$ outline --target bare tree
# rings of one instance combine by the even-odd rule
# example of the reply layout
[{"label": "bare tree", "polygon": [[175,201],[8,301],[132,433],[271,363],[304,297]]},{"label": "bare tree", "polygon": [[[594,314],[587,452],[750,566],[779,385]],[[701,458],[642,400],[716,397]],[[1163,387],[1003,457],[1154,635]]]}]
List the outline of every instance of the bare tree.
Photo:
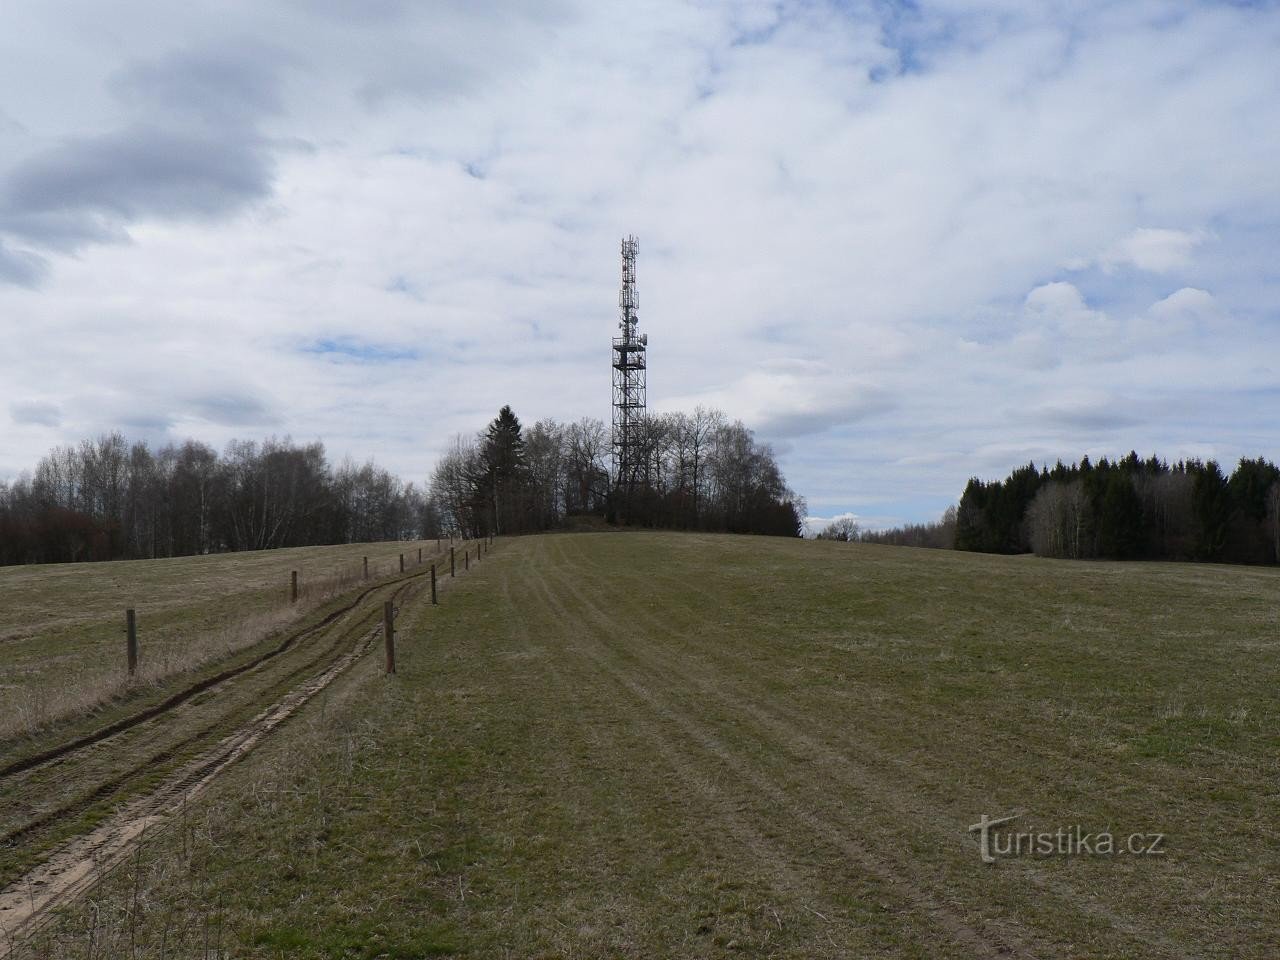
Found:
[{"label": "bare tree", "polygon": [[859,526],[854,517],[841,517],[832,521],[817,535],[817,539],[831,540],[842,542],[851,542],[859,539]]},{"label": "bare tree", "polygon": [[567,513],[591,513],[602,507],[608,492],[609,476],[607,462],[609,449],[607,428],[601,420],[587,417],[568,424],[563,434],[567,447],[564,458],[567,473],[565,495]]},{"label": "bare tree", "polygon": [[1078,559],[1091,555],[1088,535],[1089,527],[1088,504],[1082,481],[1076,480],[1071,482],[1051,481],[1041,486],[1028,508],[1024,521],[1033,552],[1041,556]]}]

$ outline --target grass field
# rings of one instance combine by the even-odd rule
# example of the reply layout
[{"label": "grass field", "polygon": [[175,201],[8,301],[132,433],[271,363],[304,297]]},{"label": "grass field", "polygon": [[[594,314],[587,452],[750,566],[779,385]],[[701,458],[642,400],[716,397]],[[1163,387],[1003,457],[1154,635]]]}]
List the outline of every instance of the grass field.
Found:
[{"label": "grass field", "polygon": [[[415,560],[420,542],[383,543],[301,548],[156,560],[0,567],[0,742],[125,693],[124,609],[136,608],[141,651],[139,681],[153,682],[257,642],[338,592],[348,589],[363,576],[362,556],[369,556],[371,577],[398,570],[400,552]],[[299,571],[299,605],[290,605],[290,571]]]},{"label": "grass field", "polygon": [[[399,674],[384,678],[376,655],[363,660],[152,836],[85,901],[16,952],[21,956],[482,957],[1274,957],[1280,954],[1280,724],[1278,720],[1280,572],[1188,565],[1076,563],[728,536],[623,533],[506,540],[433,608],[419,593],[401,610]],[[1163,834],[1162,855],[1003,855],[984,865],[971,826],[983,815],[1019,817],[1004,830]]]}]

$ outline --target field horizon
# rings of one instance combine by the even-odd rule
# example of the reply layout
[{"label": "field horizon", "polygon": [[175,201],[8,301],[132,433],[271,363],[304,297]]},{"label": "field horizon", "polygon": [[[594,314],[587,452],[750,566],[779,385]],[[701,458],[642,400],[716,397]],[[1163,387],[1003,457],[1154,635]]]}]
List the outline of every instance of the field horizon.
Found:
[{"label": "field horizon", "polygon": [[[398,607],[398,673],[386,677],[369,645],[374,609],[353,606],[331,648],[352,653],[330,682],[172,816],[158,820],[94,889],[12,946],[11,956],[271,956],[1272,957],[1279,947],[1273,907],[1280,885],[1280,845],[1273,811],[1280,753],[1274,691],[1280,675],[1276,570],[1191,564],[1058,561],[883,546],[710,534],[628,531],[502,538],[433,605],[421,581],[388,580]],[[1013,850],[1014,834],[1072,833],[1088,833],[1087,849]],[[976,822],[1015,817],[991,832],[992,863],[984,863]],[[1099,850],[1104,833],[1121,846],[1141,834],[1144,849]]]}]

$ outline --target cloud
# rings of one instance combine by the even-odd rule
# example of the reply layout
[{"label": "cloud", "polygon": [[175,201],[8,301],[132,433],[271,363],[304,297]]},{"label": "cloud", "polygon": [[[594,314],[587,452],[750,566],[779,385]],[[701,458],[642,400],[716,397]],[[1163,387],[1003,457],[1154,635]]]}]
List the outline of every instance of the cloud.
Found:
[{"label": "cloud", "polygon": [[1097,259],[1099,264],[1105,271],[1113,271],[1126,266],[1157,274],[1166,274],[1191,267],[1194,250],[1205,241],[1204,234],[1173,229],[1139,228],[1116,242]]},{"label": "cloud", "polygon": [[49,401],[16,401],[10,404],[10,415],[13,422],[17,424],[26,424],[59,427],[62,423],[62,413],[60,407],[56,404]]},{"label": "cloud", "polygon": [[31,288],[37,286],[47,272],[47,262],[44,258],[30,252],[9,248],[0,237],[0,283],[10,283],[18,286]]},{"label": "cloud", "polygon": [[1102,359],[1115,356],[1128,348],[1124,328],[1104,311],[1089,306],[1080,290],[1069,282],[1055,281],[1036,287],[1028,293],[1023,303],[1022,318],[1023,331],[1014,342],[1015,349],[1034,366],[1046,367],[1058,364],[1064,360],[1085,358]]},{"label": "cloud", "polygon": [[[217,6],[125,0],[108,5],[23,4],[0,71],[2,88],[25,91],[0,122],[0,378],[11,397],[49,398],[64,410],[58,442],[151,414],[156,435],[193,433],[213,444],[265,428],[325,439],[334,456],[372,457],[421,482],[452,433],[477,429],[508,401],[525,420],[609,416],[608,340],[616,323],[619,236],[640,235],[641,330],[650,335],[649,404],[657,411],[713,402],[778,444],[789,483],[824,513],[931,520],[958,495],[968,475],[999,476],[1025,458],[1210,447],[1226,460],[1280,446],[1261,397],[1280,380],[1280,178],[1271,133],[1280,121],[1280,9],[1189,3],[1167,18],[1152,4],[979,2],[670,4],[637,13],[614,1],[482,4],[288,0]],[[13,430],[4,469],[33,463],[51,436],[44,430]]]},{"label": "cloud", "polygon": [[213,393],[190,397],[185,405],[193,415],[214,424],[230,426],[255,426],[270,425],[278,422],[278,418],[272,413],[264,400],[254,396],[232,393]]},{"label": "cloud", "polygon": [[156,59],[133,62],[119,70],[107,85],[122,101],[154,118],[157,112],[166,116],[170,122],[186,126],[198,121],[218,128],[254,126],[264,117],[282,113],[281,71],[294,57],[277,47],[251,42],[241,41],[208,48],[184,48]]},{"label": "cloud", "polygon": [[14,167],[0,185],[0,228],[27,241],[56,249],[75,249],[85,244],[125,240],[125,227],[145,217],[206,220],[228,215],[267,195],[271,184],[273,163],[257,144],[140,126],[97,137],[71,139]]},{"label": "cloud", "polygon": [[1036,420],[1094,434],[1114,431],[1139,424],[1141,420],[1133,411],[1132,398],[1099,395],[1094,396],[1059,400],[1038,406],[1031,413]]},{"label": "cloud", "polygon": [[1034,288],[1026,296],[1024,302],[1024,314],[1029,321],[1069,331],[1100,326],[1104,319],[1103,313],[1088,307],[1080,290],[1070,282],[1054,281]]},{"label": "cloud", "polygon": [[406,0],[291,0],[298,8],[308,13],[314,13],[329,17],[347,27],[354,22],[382,25],[403,22],[408,12],[408,5]]},{"label": "cloud", "polygon": [[119,429],[127,433],[130,439],[154,443],[162,442],[167,439],[176,423],[176,419],[172,415],[148,410],[120,413],[113,425],[113,429]]},{"label": "cloud", "polygon": [[[290,55],[272,47],[244,40],[194,48],[183,48],[158,57],[134,59],[114,71],[105,86],[127,108],[119,128],[103,133],[67,136],[24,155],[0,174],[0,232],[42,251],[73,252],[90,245],[127,242],[133,225],[153,221],[209,221],[229,216],[270,195],[275,168],[272,146],[257,131],[262,118],[281,113],[280,74]],[[35,287],[45,270],[31,268],[31,253],[26,271],[0,268],[0,279]]]},{"label": "cloud", "polygon": [[859,516],[851,511],[828,517],[814,516],[807,516],[802,520],[803,535],[810,538],[815,537],[833,523],[840,520],[851,520],[861,525]]},{"label": "cloud", "polygon": [[1187,329],[1194,326],[1214,322],[1222,316],[1223,311],[1213,296],[1208,291],[1185,286],[1152,305],[1148,312],[1149,316],[1161,323],[1167,332],[1170,328]]},{"label": "cloud", "polygon": [[742,419],[766,439],[790,439],[824,431],[835,426],[851,424],[887,411],[893,405],[888,392],[850,371],[841,371],[824,362],[792,359],[780,359],[762,364],[726,386],[698,394],[677,397],[666,405],[681,409],[701,405],[721,408]]}]

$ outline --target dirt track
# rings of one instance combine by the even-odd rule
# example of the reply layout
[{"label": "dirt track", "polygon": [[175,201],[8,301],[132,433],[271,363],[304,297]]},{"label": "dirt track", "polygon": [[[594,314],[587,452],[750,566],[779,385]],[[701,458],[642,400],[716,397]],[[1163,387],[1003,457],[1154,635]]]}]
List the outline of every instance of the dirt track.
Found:
[{"label": "dirt track", "polygon": [[[198,954],[202,932],[226,930],[233,956],[343,955],[373,946],[389,955],[846,958],[1274,957],[1274,832],[1248,799],[1270,797],[1275,782],[1269,682],[1239,676],[1232,657],[1202,649],[1197,632],[1222,587],[1212,576],[1189,601],[1182,570],[1060,566],[875,548],[643,533],[519,538],[437,609],[406,596],[405,629],[427,624],[435,643],[409,646],[397,683],[382,683],[372,656],[330,688],[323,717],[313,706],[193,805],[182,826],[140,846],[85,905],[64,912],[31,943],[32,956],[80,957],[91,942],[158,958],[170,932]],[[968,827],[981,813],[1017,814],[1036,826],[1070,822],[1168,830],[1179,844],[1166,858],[1010,857],[984,865]],[[1152,718],[1179,677],[1236,712],[1228,741],[1191,728],[1186,754],[1150,755]],[[1160,691],[1124,686],[1164,638],[1130,628],[1136,597],[1155,613],[1176,609],[1182,631],[1170,642]],[[373,623],[352,617],[315,645],[341,641],[344,655],[370,641]],[[155,808],[139,804],[112,821],[125,848]],[[201,783],[194,758],[172,768],[173,804]],[[237,747],[225,731],[201,749],[210,773]],[[1247,610],[1232,614],[1243,644],[1256,644],[1271,622],[1250,623]],[[233,730],[274,723],[263,700]],[[88,851],[62,864],[71,894]],[[1251,839],[1228,851],[1224,837]],[[1213,836],[1195,831],[1211,815]],[[1066,614],[1089,630],[1064,628]]]},{"label": "dirt track", "polygon": [[[367,653],[381,636],[382,600],[392,599],[397,608],[426,586],[430,563],[448,555],[434,555],[400,578],[367,587],[337,609],[289,635],[270,650],[174,692],[162,702],[92,731],[10,762],[0,772],[0,849],[10,856],[0,862],[0,879],[9,881],[0,891],[0,958],[37,929],[51,911],[85,893],[103,873],[121,860],[146,830],[165,821],[203,791],[222,772]],[[438,580],[442,592],[450,577]]]}]

